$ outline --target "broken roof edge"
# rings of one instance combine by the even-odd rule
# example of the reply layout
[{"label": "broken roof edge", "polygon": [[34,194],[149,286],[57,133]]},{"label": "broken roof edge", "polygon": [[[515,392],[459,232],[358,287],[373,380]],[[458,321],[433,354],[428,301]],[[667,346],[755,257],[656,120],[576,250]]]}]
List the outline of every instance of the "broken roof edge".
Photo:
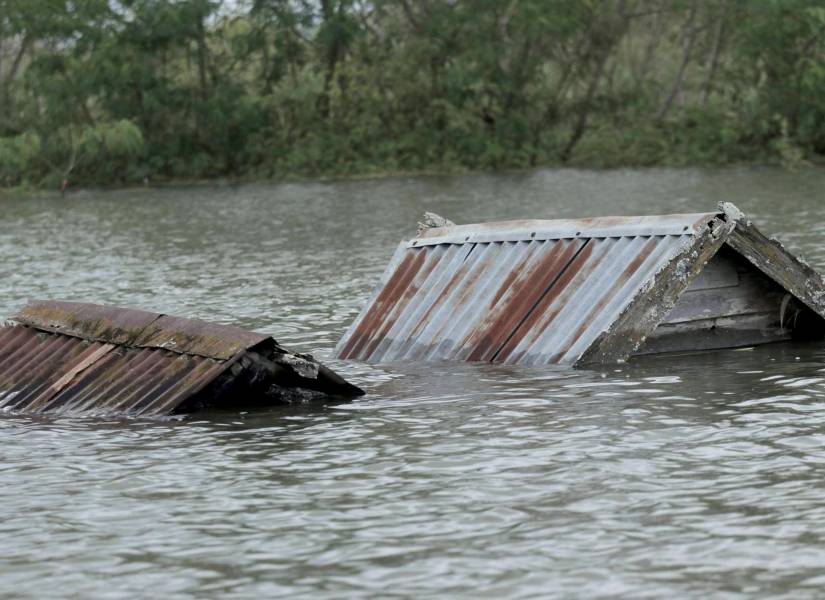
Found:
[{"label": "broken roof edge", "polygon": [[741,210],[731,203],[719,202],[719,209],[726,219],[735,225],[726,244],[750,263],[825,320],[825,281],[820,273],[815,270],[803,259],[787,250],[779,240],[773,237],[769,237],[762,233]]},{"label": "broken roof edge", "polygon": [[681,250],[645,283],[619,315],[574,362],[574,366],[594,365],[627,360],[666,317],[675,305],[681,295],[718,251],[729,239],[738,222],[730,219],[725,212],[719,212],[706,225],[704,234],[691,237]]},{"label": "broken roof edge", "polygon": [[681,295],[723,245],[727,245],[757,269],[825,320],[825,280],[807,262],[788,251],[776,238],[765,236],[738,207],[728,202],[719,202],[719,211],[708,224],[709,235],[697,236],[663,268],[650,279],[614,322],[585,351],[574,364],[578,366],[627,360],[666,317]]},{"label": "broken roof edge", "polygon": [[390,260],[376,283],[374,283],[369,295],[363,305],[359,308],[357,313],[348,327],[333,349],[332,355],[340,360],[346,345],[361,322],[366,312],[374,303],[389,282],[393,274],[402,261],[405,253],[409,246],[408,241],[402,241],[396,247]]},{"label": "broken roof edge", "polygon": [[629,216],[595,217],[580,219],[536,220],[517,220],[427,228],[404,244],[406,248],[445,244],[481,243],[515,241],[533,241],[581,238],[602,238],[632,236],[697,235],[719,212],[649,216]]},{"label": "broken roof edge", "polygon": [[194,355],[219,360],[228,360],[243,352],[270,340],[275,343],[271,336],[234,327],[140,310],[95,304],[54,300],[31,300],[15,315],[11,317],[11,321],[43,331],[71,336],[95,342],[102,342],[137,348],[157,348],[180,354]]}]

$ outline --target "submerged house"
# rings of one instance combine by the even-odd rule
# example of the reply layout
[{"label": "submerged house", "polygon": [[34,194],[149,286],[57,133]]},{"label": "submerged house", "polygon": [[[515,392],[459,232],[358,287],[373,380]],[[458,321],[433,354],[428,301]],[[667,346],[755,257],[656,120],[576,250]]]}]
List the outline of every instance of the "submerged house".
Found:
[{"label": "submerged house", "polygon": [[192,319],[118,307],[59,301],[33,301],[26,305],[6,326],[0,327],[0,410],[27,413],[158,416],[210,407],[232,407],[300,401],[320,396],[360,396],[364,392],[309,356],[290,353],[268,335]]},{"label": "submerged house", "polygon": [[339,343],[335,351],[339,358],[378,362],[450,360],[539,365],[577,365],[623,361],[634,355],[745,346],[798,338],[822,338],[825,333],[825,284],[819,274],[777,242],[764,236],[734,205],[722,202],[717,212],[660,216],[591,218],[576,220],[530,220],[425,228],[413,239],[400,244],[369,301]]}]

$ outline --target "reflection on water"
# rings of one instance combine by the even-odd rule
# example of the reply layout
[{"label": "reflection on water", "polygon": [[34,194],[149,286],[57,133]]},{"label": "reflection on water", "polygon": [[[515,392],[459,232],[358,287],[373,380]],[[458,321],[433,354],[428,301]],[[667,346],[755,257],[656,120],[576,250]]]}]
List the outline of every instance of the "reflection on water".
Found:
[{"label": "reflection on water", "polygon": [[[594,372],[482,365],[369,365],[333,361],[333,366],[367,389],[370,395],[349,404],[201,414],[175,421],[93,421],[2,416],[0,486],[6,516],[0,523],[0,589],[4,595],[41,597],[56,590],[75,597],[207,597],[479,597],[753,595],[817,596],[825,581],[821,527],[825,511],[825,346],[775,345],[755,349],[641,359]],[[433,210],[460,222],[505,218],[677,212],[712,209],[718,200],[733,201],[819,267],[825,266],[824,173],[735,170],[619,172],[551,171],[495,176],[74,194],[66,200],[0,201],[0,316],[8,316],[29,297],[59,297],[122,304],[200,317],[270,332],[286,345],[326,357],[362,304],[399,239],[412,233],[422,210]]]}]

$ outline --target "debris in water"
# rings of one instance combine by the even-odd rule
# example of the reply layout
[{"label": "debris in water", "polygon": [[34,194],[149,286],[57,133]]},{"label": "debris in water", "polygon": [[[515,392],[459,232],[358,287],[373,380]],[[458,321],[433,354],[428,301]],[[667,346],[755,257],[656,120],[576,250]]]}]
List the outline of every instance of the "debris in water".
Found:
[{"label": "debris in water", "polygon": [[365,393],[308,355],[290,353],[268,335],[202,321],[131,309],[62,301],[31,301],[0,332],[0,409],[24,413],[89,414],[156,416],[191,411],[206,407],[231,407],[301,401],[332,396],[349,397]]}]

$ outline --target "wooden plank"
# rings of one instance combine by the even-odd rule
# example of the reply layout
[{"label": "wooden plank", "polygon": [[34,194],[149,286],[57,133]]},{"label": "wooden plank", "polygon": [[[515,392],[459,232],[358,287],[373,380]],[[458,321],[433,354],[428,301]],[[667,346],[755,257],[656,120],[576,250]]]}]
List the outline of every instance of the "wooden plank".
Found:
[{"label": "wooden plank", "polygon": [[713,219],[686,244],[683,250],[655,275],[650,285],[641,290],[609,328],[603,332],[580,358],[576,365],[614,362],[627,359],[672,310],[682,292],[691,284],[700,272],[726,241],[734,226],[720,216]]},{"label": "wooden plank", "polygon": [[792,334],[790,329],[779,328],[778,315],[772,312],[758,314],[742,315],[674,324],[661,324],[633,356],[666,352],[696,351],[740,347],[789,340]]},{"label": "wooden plank", "polygon": [[49,396],[55,395],[61,391],[76,379],[78,375],[97,362],[103,356],[107,354],[116,347],[114,344],[103,344],[90,355],[75,365],[62,377],[50,386],[49,392]]},{"label": "wooden plank", "polygon": [[737,286],[739,283],[739,270],[735,259],[724,252],[724,247],[709,262],[690,285],[687,291],[694,291],[708,289]]},{"label": "wooden plank", "polygon": [[736,226],[727,241],[730,246],[756,267],[809,307],[821,317],[825,317],[825,282],[820,274],[803,261],[788,252],[780,242],[766,237],[749,221],[741,213],[735,222]]},{"label": "wooden plank", "polygon": [[672,310],[662,323],[677,323],[705,319],[763,312],[774,312],[778,316],[783,297],[787,293],[765,276],[755,271],[743,274],[740,286],[694,290],[692,286],[683,293]]}]

